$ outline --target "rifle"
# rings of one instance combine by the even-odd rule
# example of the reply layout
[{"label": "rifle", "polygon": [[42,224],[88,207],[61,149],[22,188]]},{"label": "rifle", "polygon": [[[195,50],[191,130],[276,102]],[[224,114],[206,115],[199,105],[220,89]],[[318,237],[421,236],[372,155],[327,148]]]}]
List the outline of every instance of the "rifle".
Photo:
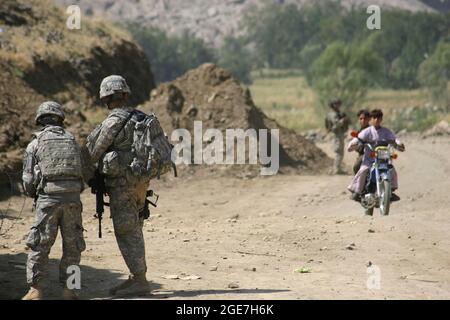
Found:
[{"label": "rifle", "polygon": [[94,178],[90,181],[91,193],[96,195],[96,214],[93,216],[98,219],[99,223],[99,230],[98,234],[99,238],[102,238],[102,218],[104,211],[104,206],[109,206],[109,203],[104,202],[104,196],[106,193],[106,188],[105,184],[104,175],[97,169],[95,172]]},{"label": "rifle", "polygon": [[[141,218],[142,217],[145,220],[149,218],[150,216],[149,204],[156,208],[159,197],[158,193],[157,195],[153,190],[147,190],[145,202],[144,207],[139,213]],[[149,196],[151,199],[154,195],[156,198],[155,202],[152,202],[149,198],[148,200]]]}]

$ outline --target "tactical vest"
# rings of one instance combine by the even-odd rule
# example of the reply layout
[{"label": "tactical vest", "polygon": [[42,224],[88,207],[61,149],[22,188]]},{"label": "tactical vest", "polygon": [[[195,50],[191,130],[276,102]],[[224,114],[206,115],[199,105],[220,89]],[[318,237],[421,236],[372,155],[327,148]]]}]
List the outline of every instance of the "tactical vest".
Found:
[{"label": "tactical vest", "polygon": [[57,126],[49,126],[42,131],[36,134],[38,145],[36,153],[36,157],[41,173],[43,180],[47,182],[50,181],[73,180],[82,179],[82,169],[80,151],[79,146],[72,134]]},{"label": "tactical vest", "polygon": [[338,124],[337,122],[342,119],[346,117],[345,113],[343,113],[335,111],[330,111],[327,115],[325,119],[325,124],[327,131],[331,131],[335,134],[345,134],[348,129],[349,124],[347,119],[343,124]]}]

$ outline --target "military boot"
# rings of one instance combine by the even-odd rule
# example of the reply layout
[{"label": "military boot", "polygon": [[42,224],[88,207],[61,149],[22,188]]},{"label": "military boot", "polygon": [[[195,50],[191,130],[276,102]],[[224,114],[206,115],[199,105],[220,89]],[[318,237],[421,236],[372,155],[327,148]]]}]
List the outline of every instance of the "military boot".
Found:
[{"label": "military boot", "polygon": [[21,299],[24,300],[42,300],[43,298],[43,292],[42,287],[41,287],[37,285],[32,285],[26,295]]},{"label": "military boot", "polygon": [[145,274],[141,274],[137,275],[130,275],[128,279],[119,285],[111,289],[110,292],[111,295],[122,296],[128,296],[145,295],[150,293],[149,285],[146,279]]},{"label": "military boot", "polygon": [[79,300],[79,297],[76,291],[75,290],[71,290],[67,288],[64,288],[63,291],[63,299],[66,300]]}]

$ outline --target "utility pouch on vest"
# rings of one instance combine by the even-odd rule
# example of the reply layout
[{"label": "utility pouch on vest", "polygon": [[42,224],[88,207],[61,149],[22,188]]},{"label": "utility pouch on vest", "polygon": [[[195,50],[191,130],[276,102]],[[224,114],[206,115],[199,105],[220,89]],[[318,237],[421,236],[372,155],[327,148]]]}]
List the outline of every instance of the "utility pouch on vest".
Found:
[{"label": "utility pouch on vest", "polygon": [[42,189],[45,194],[51,194],[72,193],[80,193],[82,189],[82,184],[81,180],[63,180],[59,181],[47,181],[43,183],[43,189]]}]

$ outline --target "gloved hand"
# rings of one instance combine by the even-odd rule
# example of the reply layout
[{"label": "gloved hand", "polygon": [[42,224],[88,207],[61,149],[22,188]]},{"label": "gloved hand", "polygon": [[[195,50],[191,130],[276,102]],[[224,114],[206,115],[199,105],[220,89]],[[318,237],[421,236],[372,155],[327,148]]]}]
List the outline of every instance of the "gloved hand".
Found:
[{"label": "gloved hand", "polygon": [[95,190],[97,190],[99,186],[98,181],[97,179],[93,178],[91,178],[87,183],[89,187]]}]

